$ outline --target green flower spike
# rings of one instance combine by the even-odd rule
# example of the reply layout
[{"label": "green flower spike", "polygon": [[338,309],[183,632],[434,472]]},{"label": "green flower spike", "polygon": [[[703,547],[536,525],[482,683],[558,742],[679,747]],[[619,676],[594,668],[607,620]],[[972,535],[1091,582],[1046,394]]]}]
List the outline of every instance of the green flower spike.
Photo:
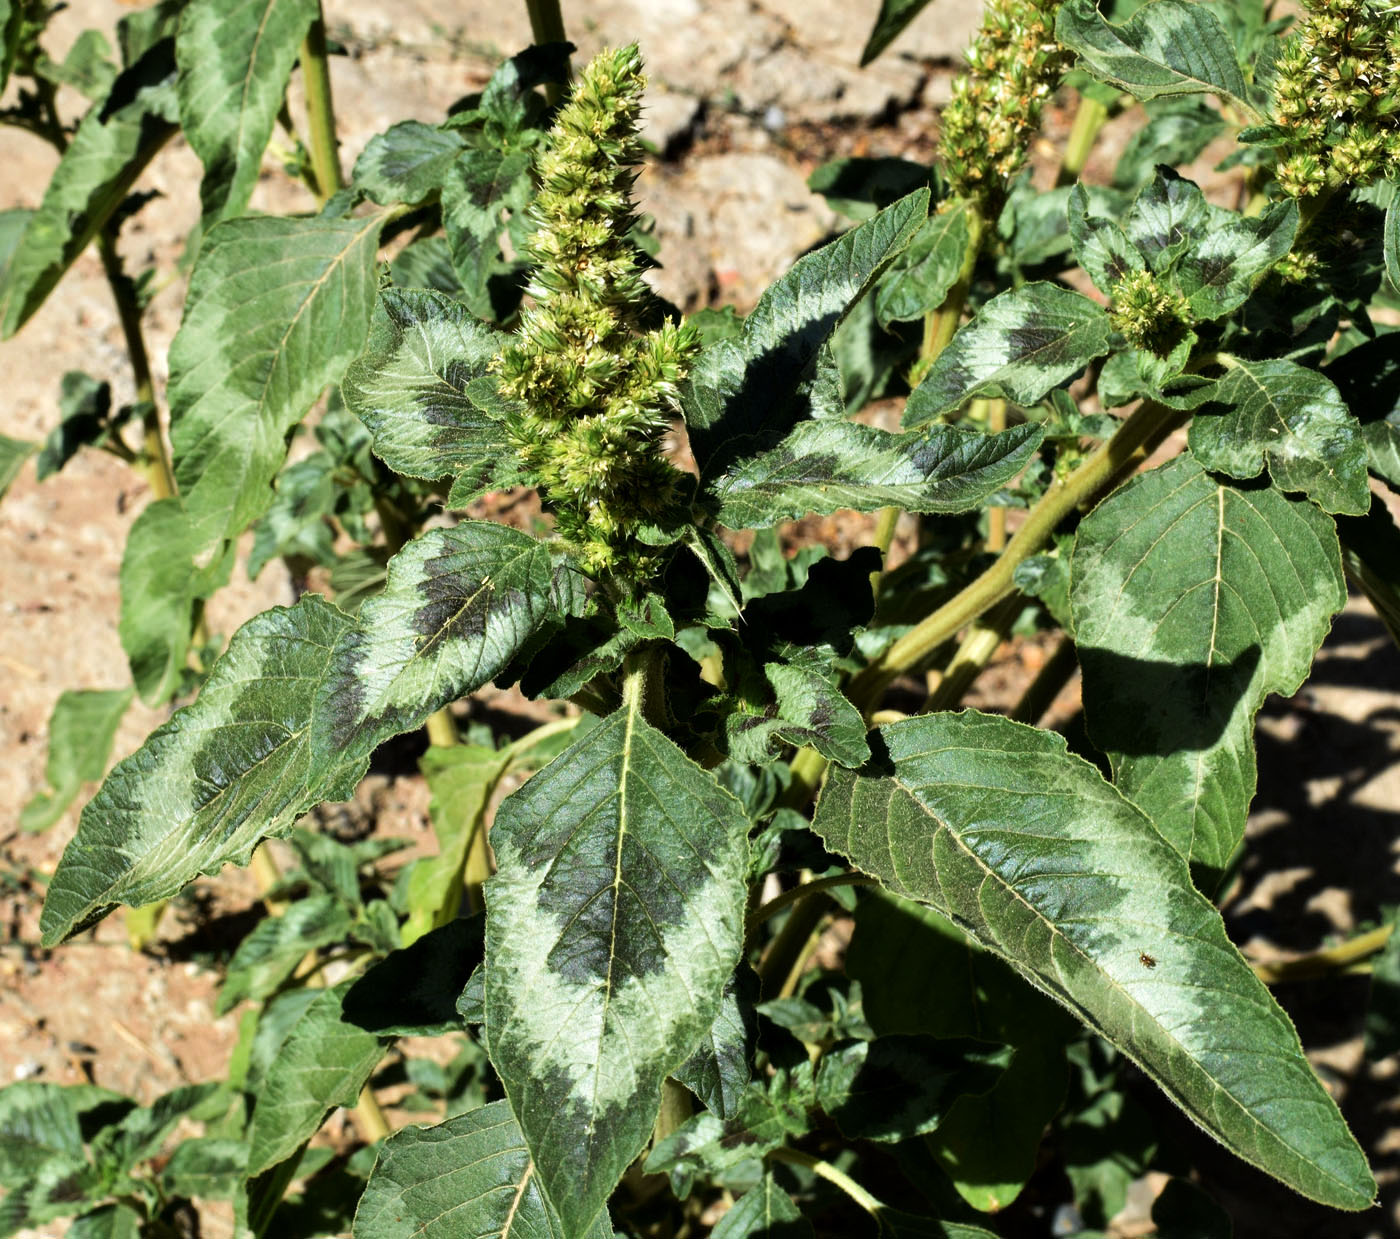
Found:
[{"label": "green flower spike", "polygon": [[632,194],[636,168],[644,158],[637,127],[645,81],[636,45],[602,52],[589,63],[557,118],[538,168],[540,190],[530,212],[535,229],[525,252],[534,270],[518,339],[500,358],[501,391],[522,406],[509,423],[510,433],[556,514],[558,534],[575,547],[591,575],[609,575],[623,588],[644,576],[653,553],[635,538],[637,526],[657,520],[669,507],[682,474],[663,457],[662,441],[677,410],[677,387],[698,348],[698,334],[687,325],[668,324],[643,332],[642,321],[655,315],[655,298],[640,276],[646,260],[628,236],[634,222]]}]

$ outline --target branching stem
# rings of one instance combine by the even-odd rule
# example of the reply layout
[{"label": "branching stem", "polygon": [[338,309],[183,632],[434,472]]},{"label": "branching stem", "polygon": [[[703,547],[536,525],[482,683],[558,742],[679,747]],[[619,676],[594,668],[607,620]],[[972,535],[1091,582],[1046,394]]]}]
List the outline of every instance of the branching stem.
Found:
[{"label": "branching stem", "polygon": [[804,1152],[787,1148],[779,1148],[768,1154],[772,1159],[803,1167],[836,1186],[873,1217],[879,1219],[884,1208],[882,1202],[840,1170],[829,1163]]},{"label": "branching stem", "polygon": [[1253,965],[1253,972],[1267,985],[1315,979],[1337,973],[1378,952],[1386,946],[1394,930],[1394,925],[1386,925],[1358,935],[1335,946],[1292,959]]},{"label": "branching stem", "polygon": [[1078,179],[1085,167],[1099,133],[1109,116],[1109,107],[1097,100],[1081,95],[1077,107],[1076,114],[1056,178],[1056,186],[1071,185]]},{"label": "branching stem", "polygon": [[301,61],[307,111],[311,165],[316,184],[314,190],[320,206],[345,186],[340,164],[328,60],[327,38],[323,12],[318,4],[318,14],[313,20],[301,48]]},{"label": "branching stem", "polygon": [[832,875],[801,884],[784,892],[756,909],[749,917],[746,928],[749,933],[784,909],[811,896],[844,886],[861,886],[873,884],[875,880],[861,873],[852,872]]}]

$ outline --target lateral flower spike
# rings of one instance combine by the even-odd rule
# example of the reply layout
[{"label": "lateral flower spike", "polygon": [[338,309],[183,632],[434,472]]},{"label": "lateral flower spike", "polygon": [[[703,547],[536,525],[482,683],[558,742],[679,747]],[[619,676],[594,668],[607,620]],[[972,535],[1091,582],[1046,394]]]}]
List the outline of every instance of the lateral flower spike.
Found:
[{"label": "lateral flower spike", "polygon": [[698,334],[690,326],[668,323],[643,331],[643,321],[658,318],[656,299],[641,277],[647,260],[628,235],[635,222],[632,194],[637,169],[645,156],[637,130],[645,81],[636,45],[601,52],[585,67],[569,100],[560,109],[538,169],[540,188],[530,212],[534,230],[524,254],[534,268],[517,341],[502,352],[499,365],[501,391],[522,405],[507,427],[557,516],[557,532],[578,551],[589,574],[611,576],[621,588],[643,576],[652,553],[635,538],[636,529],[666,511],[681,475],[664,457],[661,442],[678,410],[677,387],[698,348]]},{"label": "lateral flower spike", "polygon": [[1343,181],[1362,187],[1381,177],[1393,176],[1400,149],[1400,9],[1392,0],[1305,0],[1306,14],[1296,35],[1286,44],[1277,61],[1272,81],[1275,119],[1290,135],[1276,173],[1281,189],[1290,197],[1307,198]]},{"label": "lateral flower spike", "polygon": [[1039,129],[1042,111],[1072,60],[1069,52],[1058,43],[1054,35],[1055,17],[1062,0],[988,0],[981,28],[967,54],[968,71],[953,83],[952,97],[941,116],[940,148],[953,199],[970,199],[980,203],[989,219],[1000,209],[1008,181],[1024,166],[1030,141]]}]

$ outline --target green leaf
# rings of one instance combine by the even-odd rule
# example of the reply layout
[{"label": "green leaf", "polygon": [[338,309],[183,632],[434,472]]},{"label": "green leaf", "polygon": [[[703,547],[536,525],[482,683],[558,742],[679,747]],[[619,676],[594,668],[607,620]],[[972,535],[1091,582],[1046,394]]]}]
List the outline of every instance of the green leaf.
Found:
[{"label": "green leaf", "polygon": [[39,307],[77,257],[99,233],[157,151],[176,132],[173,47],[163,40],[117,77],[105,101],[94,104],[77,127],[50,180],[39,208],[32,214],[8,264],[5,281],[0,287],[0,339],[13,336]]},{"label": "green leaf", "polygon": [[682,386],[682,403],[691,444],[703,479],[722,473],[736,461],[777,444],[788,431],[811,414],[810,386],[818,376],[822,345],[920,228],[926,217],[929,197],[925,189],[903,198],[828,245],[804,257],[766,291],[734,340],[722,340],[705,350]]},{"label": "green leaf", "polygon": [[386,131],[371,138],[354,166],[353,181],[372,200],[382,205],[401,203],[417,205],[436,195],[448,170],[463,150],[463,140],[456,133],[411,120],[393,125]]},{"label": "green leaf", "polygon": [[711,1239],[814,1239],[815,1234],[810,1222],[804,1219],[789,1195],[770,1173],[764,1175],[758,1184],[740,1197],[715,1225],[711,1233]]},{"label": "green leaf", "polygon": [[463,305],[438,292],[389,288],[379,295],[365,348],[346,373],[341,389],[347,405],[374,434],[373,451],[394,470],[408,476],[434,480],[449,475],[462,478],[475,492],[508,487],[526,480],[526,474],[500,420],[507,409],[487,368],[503,347],[506,337],[480,323]]},{"label": "green leaf", "polygon": [[1375,1190],[1364,1158],[1328,1094],[1311,1071],[1292,1025],[1229,941],[1217,910],[1193,888],[1185,861],[1090,764],[1068,754],[1061,736],[971,711],[914,718],[879,729],[875,760],[865,773],[832,769],[817,808],[814,828],[826,844],[896,893],[932,904],[1136,1061],[1193,1119],[1238,1155],[1313,1199],[1341,1208],[1366,1209]]},{"label": "green leaf", "polygon": [[658,1110],[662,1082],[690,1056],[714,1021],[742,948],[749,821],[738,801],[641,716],[636,700],[615,712],[501,804],[490,834],[499,869],[487,883],[486,1022],[490,1054],[566,1233],[583,1233],[598,1215],[625,1169],[645,1146]]},{"label": "green leaf", "polygon": [[468,1234],[476,1239],[506,1239],[517,1235],[538,1239],[607,1239],[613,1234],[605,1213],[584,1231],[567,1228],[543,1193],[536,1168],[508,1103],[500,1100],[433,1127],[410,1127],[395,1133],[382,1147],[355,1214],[353,1239],[457,1239]]},{"label": "green leaf", "polygon": [[67,371],[61,380],[59,402],[61,421],[47,436],[36,464],[36,480],[43,481],[59,471],[84,445],[97,444],[105,437],[111,410],[111,385],[97,380],[81,371]]},{"label": "green leaf", "polygon": [[1013,1203],[1036,1170],[1040,1145],[1046,1128],[1064,1102],[1067,1074],[1063,1044],[1053,1037],[1027,1041],[1015,1049],[1008,1067],[985,1093],[957,1097],[936,1130],[925,1138],[929,1150],[948,1175],[961,1197],[980,1212],[997,1212]]},{"label": "green leaf", "polygon": [[1092,214],[1088,192],[1082,183],[1077,183],[1071,191],[1067,212],[1070,237],[1076,259],[1101,292],[1110,295],[1117,284],[1131,274],[1146,269],[1145,260],[1114,219]]},{"label": "green leaf", "polygon": [[881,8],[874,27],[862,52],[860,63],[862,67],[868,65],[886,49],[925,6],[930,0],[881,0]]},{"label": "green leaf", "polygon": [[69,86],[92,101],[106,96],[119,70],[111,59],[112,49],[105,35],[97,29],[87,29],[80,34],[66,53],[61,63],[56,63],[42,54],[36,66],[38,75],[56,84]]},{"label": "green leaf", "polygon": [[1230,1217],[1218,1204],[1193,1184],[1181,1178],[1171,1178],[1153,1203],[1151,1215],[1159,1239],[1232,1239],[1233,1227]]},{"label": "green leaf", "polygon": [[38,448],[37,444],[0,434],[0,499],[4,496],[20,472],[25,462]]},{"label": "green leaf", "polygon": [[1059,42],[1077,53],[1085,67],[1098,79],[1122,88],[1141,101],[1167,95],[1214,94],[1229,98],[1249,108],[1247,86],[1235,58],[1234,45],[1208,6],[1181,0],[1156,0],[1139,8],[1125,24],[1112,25],[1099,14],[1093,0],[1068,0],[1059,10],[1054,33]]},{"label": "green leaf", "polygon": [[737,761],[763,765],[779,756],[785,746],[812,747],[825,758],[845,766],[857,766],[869,759],[865,724],[858,709],[822,676],[802,666],[769,663],[762,669],[775,698],[762,712],[737,711],[725,721],[730,758]]},{"label": "green leaf", "polygon": [[1040,443],[1041,431],[1033,425],[1019,426],[994,436],[940,424],[920,433],[896,434],[856,423],[826,419],[798,424],[778,446],[737,463],[705,486],[706,497],[716,508],[716,520],[731,529],[764,528],[811,513],[825,515],[844,508],[863,512],[893,506],[916,512],[954,513],[971,510],[1023,469]]},{"label": "green leaf", "polygon": [[1176,282],[1197,319],[1211,320],[1222,317],[1241,306],[1270,268],[1290,251],[1298,226],[1298,208],[1292,200],[1276,205],[1256,219],[1214,209],[1210,213],[1210,227],[1189,246],[1176,267]]},{"label": "green leaf", "polygon": [[445,237],[431,236],[416,239],[403,248],[390,263],[390,277],[395,285],[404,288],[425,288],[445,293],[455,298],[462,297],[463,289],[452,263],[451,253]]},{"label": "green leaf", "polygon": [[113,1166],[128,1170],[161,1151],[171,1133],[182,1119],[208,1119],[216,1117],[228,1109],[228,1092],[222,1084],[208,1082],[181,1086],[159,1096],[149,1106],[132,1108],[115,1124],[103,1128],[92,1141],[92,1155],[99,1166]]},{"label": "green leaf", "polygon": [[302,39],[320,10],[313,0],[191,0],[182,13],[176,39],[177,91],[182,131],[204,166],[201,197],[206,228],[222,218],[242,215],[248,205]]},{"label": "green leaf", "polygon": [[290,904],[282,915],[266,917],[242,940],[229,963],[227,974],[216,1003],[216,1014],[224,1014],[245,999],[261,1000],[275,992],[292,973],[308,952],[341,941],[350,931],[353,921],[343,902],[331,894],[311,894]]},{"label": "green leaf", "polygon": [[271,483],[286,456],[286,438],[327,384],[338,380],[364,342],[377,285],[376,254],[383,213],[350,218],[261,217],[226,220],[208,231],[193,272],[183,320],[170,348],[171,439],[177,485],[192,521],[203,529],[218,527],[218,536],[235,537],[272,502]]},{"label": "green leaf", "polygon": [[[1124,226],[1127,238],[1146,259],[1150,268],[1159,274],[1170,270],[1189,248],[1203,239],[1211,222],[1211,211],[1199,186],[1171,170],[1159,167],[1154,177],[1140,191],[1128,211]],[[1225,212],[1231,220],[1236,218],[1233,213]]]},{"label": "green leaf", "polygon": [[1304,492],[1327,512],[1362,515],[1370,508],[1366,449],[1358,426],[1332,382],[1316,371],[1286,360],[1262,361],[1239,359],[1217,383],[1211,399],[1197,414],[1188,433],[1191,451],[1206,469],[1240,479],[1256,478],[1266,466],[1276,487],[1287,492]]},{"label": "green leaf", "polygon": [[49,745],[45,775],[50,791],[37,793],[22,809],[19,821],[22,830],[42,831],[58,820],[77,796],[84,782],[100,780],[105,772],[116,731],[134,695],[130,687],[110,690],[69,690],[60,695],[49,721]]},{"label": "green leaf", "polygon": [[0,91],[4,90],[12,71],[19,45],[24,16],[24,6],[22,0],[0,0]]},{"label": "green leaf", "polygon": [[85,811],[49,885],[41,922],[45,942],[51,945],[93,923],[118,903],[139,906],[172,896],[199,873],[212,873],[229,861],[244,865],[261,838],[287,833],[297,817],[321,800],[348,797],[363,770],[335,760],[313,763],[309,738],[317,689],[326,673],[336,640],[353,622],[316,595],[307,595],[294,608],[275,608],[253,618],[236,633],[196,701],[152,733],[138,751],[116,766]]},{"label": "green leaf", "polygon": [[1393,287],[1400,289],[1400,196],[1392,199],[1386,211],[1383,236],[1383,252],[1385,268],[1387,277]]},{"label": "green leaf", "polygon": [[443,926],[456,917],[462,900],[466,857],[477,832],[485,830],[485,812],[492,793],[511,760],[509,753],[478,745],[431,746],[418,763],[430,789],[430,819],[440,847],[437,855],[417,862],[408,884],[409,915],[401,930],[404,946],[410,946],[428,931]]},{"label": "green leaf", "polygon": [[506,218],[522,218],[533,196],[532,161],[529,151],[491,148],[465,150],[446,172],[440,189],[443,227],[467,305],[481,318],[502,321],[519,295],[499,301],[500,293],[492,284],[513,282],[514,265],[503,260],[500,241]]},{"label": "green leaf", "polygon": [[465,522],[449,529],[433,529],[406,545],[390,562],[386,590],[362,605],[358,624],[343,630],[317,699],[321,722],[313,733],[312,749],[318,763],[362,762],[384,740],[420,725],[433,711],[475,690],[502,672],[528,644],[553,630],[565,616],[582,613],[583,579],[559,551],[518,530],[486,522]]},{"label": "green leaf", "polygon": [[[148,503],[129,531],[120,569],[121,605],[119,633],[139,696],[149,705],[163,704],[177,688],[186,663],[195,603],[210,596],[227,581],[233,568],[233,543],[220,544],[218,513],[207,514],[200,524],[192,520],[179,497]],[[207,555],[207,561],[201,569],[196,561]]]},{"label": "green leaf", "polygon": [[86,1084],[67,1086],[32,1080],[13,1083],[0,1089],[0,1186],[16,1189],[51,1162],[69,1163],[83,1158],[84,1124],[82,1116],[101,1107],[115,1107],[117,1117],[133,1103],[110,1091]]},{"label": "green leaf", "polygon": [[1390,935],[1381,951],[1374,958],[1364,1026],[1364,1042],[1367,1061],[1375,1063],[1400,1052],[1400,932],[1396,931],[1397,910],[1393,907],[1386,909],[1386,918],[1392,927]]},{"label": "green leaf", "polygon": [[807,184],[811,190],[822,195],[833,210],[853,221],[863,223],[898,200],[923,188],[930,188],[931,171],[928,165],[902,158],[885,156],[854,156],[839,158],[818,166],[808,177]]},{"label": "green leaf", "polygon": [[722,1119],[730,1118],[736,1113],[740,1098],[750,1083],[750,1067],[756,1031],[753,1003],[757,990],[756,978],[750,969],[742,965],[726,984],[719,1009],[710,1027],[691,1056],[673,1072],[674,1078],[696,1095],[710,1112]]},{"label": "green leaf", "polygon": [[1114,170],[1114,184],[1121,189],[1132,190],[1151,177],[1156,165],[1179,166],[1195,160],[1212,140],[1224,131],[1226,123],[1219,111],[1199,98],[1172,99],[1163,105],[1149,105],[1149,111],[1154,113],[1145,125],[1131,136]]},{"label": "green leaf", "polygon": [[247,1146],[242,1140],[205,1137],[183,1140],[176,1145],[160,1174],[161,1187],[166,1196],[196,1197],[206,1200],[232,1199],[246,1177]]},{"label": "green leaf", "polygon": [[345,1021],[340,1007],[352,982],[348,981],[317,994],[287,1032],[259,1084],[248,1130],[248,1174],[251,1178],[291,1156],[318,1129],[332,1108],[353,1105],[382,1056],[386,1041]]},{"label": "green leaf", "polygon": [[1071,563],[1071,601],[1084,685],[1084,702],[1089,735],[1112,762],[1116,785],[1145,812],[1181,855],[1215,874],[1223,869],[1239,843],[1256,782],[1253,719],[1268,692],[1296,692],[1346,595],[1336,534],[1332,521],[1307,501],[1290,500],[1273,488],[1236,489],[1217,483],[1188,455],[1135,479],[1096,508],[1079,526]]},{"label": "green leaf", "polygon": [[988,302],[953,337],[907,402],[903,424],[907,429],[924,426],[976,396],[1001,396],[1022,405],[1032,405],[1091,361],[1109,351],[1112,332],[1106,310],[1083,295],[1051,283],[1034,282],[999,295]]},{"label": "green leaf", "polygon": [[103,1206],[74,1220],[66,1231],[67,1239],[140,1239],[143,1225],[142,1215],[135,1209],[123,1202]]},{"label": "green leaf", "polygon": [[1010,1058],[1005,1051],[984,1043],[919,1036],[893,1035],[838,1045],[823,1054],[816,1079],[817,1101],[849,1140],[864,1139],[893,1143],[933,1131],[959,1095],[985,1093],[998,1082]]},{"label": "green leaf", "polygon": [[366,1030],[383,1035],[402,1036],[432,1036],[461,1030],[463,1022],[456,1005],[483,953],[483,924],[481,916],[456,919],[423,935],[406,948],[394,951],[368,969],[351,987],[342,1006],[346,1020]]}]

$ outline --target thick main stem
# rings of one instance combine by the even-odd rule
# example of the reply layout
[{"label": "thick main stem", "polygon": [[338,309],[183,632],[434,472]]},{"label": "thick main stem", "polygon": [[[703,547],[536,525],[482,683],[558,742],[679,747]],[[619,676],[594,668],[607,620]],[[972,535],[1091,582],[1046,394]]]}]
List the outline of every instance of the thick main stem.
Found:
[{"label": "thick main stem", "polygon": [[1086,96],[1081,96],[1056,179],[1057,186],[1071,185],[1078,179],[1085,166],[1099,132],[1108,118],[1109,110],[1105,104]]},{"label": "thick main stem", "polygon": [[[559,0],[525,0],[531,26],[533,43],[538,44],[567,41]],[[557,104],[562,96],[562,89],[558,83],[546,83],[546,98],[550,105]]]},{"label": "thick main stem", "polygon": [[867,714],[890,681],[900,674],[919,666],[945,641],[1013,591],[1015,567],[1040,549],[1063,519],[1111,482],[1150,442],[1159,441],[1186,416],[1153,402],[1145,402],[1066,480],[1054,483],[1036,504],[999,559],[987,571],[898,640],[854,679],[850,696]]},{"label": "thick main stem", "polygon": [[318,5],[317,15],[312,22],[301,48],[301,61],[307,110],[311,164],[316,183],[316,195],[321,206],[345,185],[339,155],[329,69],[326,31],[323,13]]}]

